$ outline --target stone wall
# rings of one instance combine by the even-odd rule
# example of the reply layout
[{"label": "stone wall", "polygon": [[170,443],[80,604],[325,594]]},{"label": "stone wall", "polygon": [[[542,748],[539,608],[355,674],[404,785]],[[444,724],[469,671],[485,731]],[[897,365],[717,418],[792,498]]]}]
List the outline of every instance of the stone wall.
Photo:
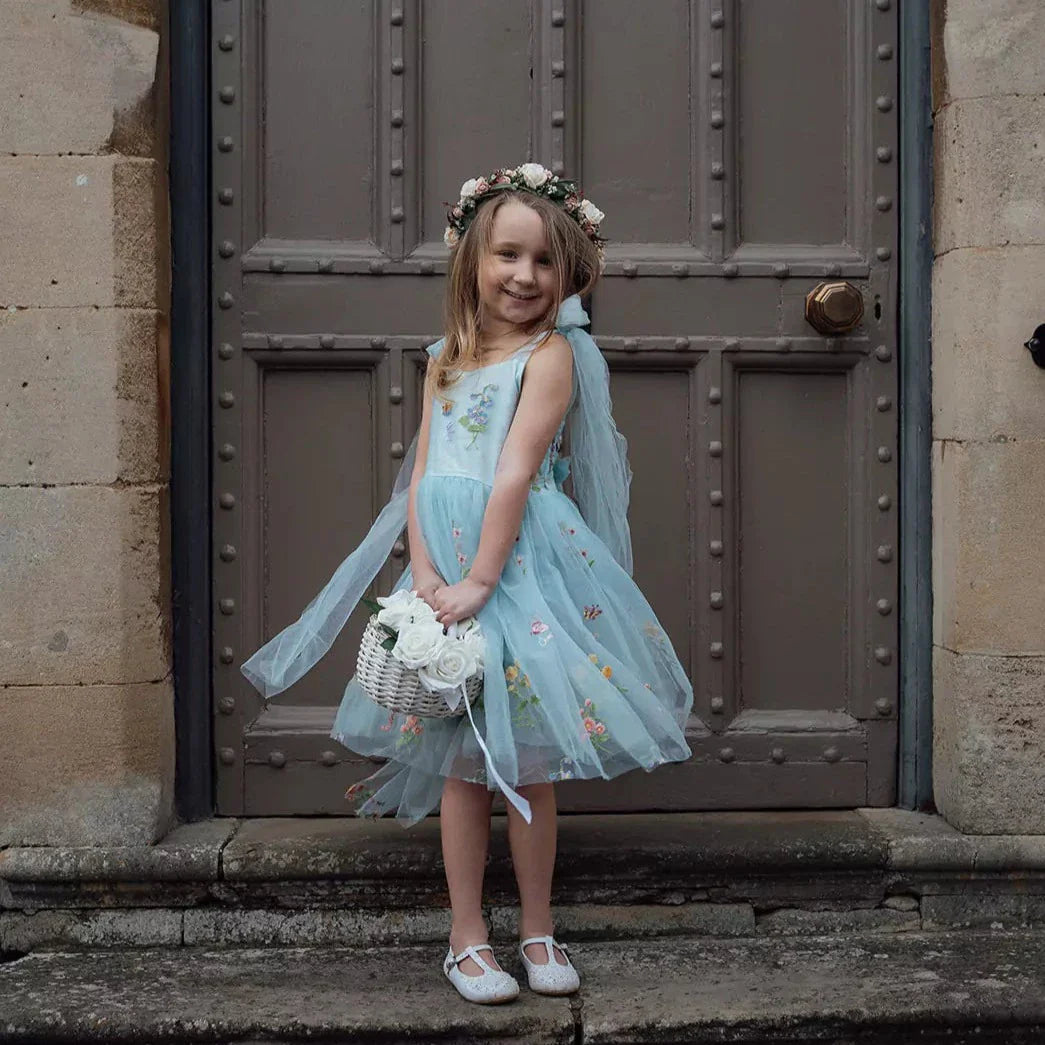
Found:
[{"label": "stone wall", "polygon": [[0,551],[0,844],[119,844],[151,841],[167,829],[173,802],[174,730],[170,643],[167,347],[169,279],[166,164],[168,95],[164,0],[5,0],[0,6],[0,229]]},{"label": "stone wall", "polygon": [[933,305],[934,647],[934,786],[938,809],[960,830],[976,833],[1045,833],[1045,414],[1045,371],[1036,367],[1022,345],[1045,317],[1045,7],[1039,0],[935,0],[933,15],[933,87],[935,176]]}]

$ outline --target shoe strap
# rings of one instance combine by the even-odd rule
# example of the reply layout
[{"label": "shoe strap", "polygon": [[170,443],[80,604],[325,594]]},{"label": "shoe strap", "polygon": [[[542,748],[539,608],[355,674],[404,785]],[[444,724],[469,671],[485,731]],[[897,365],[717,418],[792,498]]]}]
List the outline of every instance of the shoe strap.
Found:
[{"label": "shoe strap", "polygon": [[492,953],[493,949],[491,945],[487,943],[486,944],[472,945],[468,946],[458,954],[453,956],[454,965],[459,964],[467,957],[472,957],[475,962],[486,972],[496,972],[478,953],[479,950],[488,950]]},{"label": "shoe strap", "polygon": [[[525,947],[532,943],[544,943],[547,951],[548,962],[558,964],[552,949],[553,947],[558,949],[564,953],[564,955],[568,954],[568,946],[555,940],[552,935],[545,935],[543,936],[535,936],[521,941],[520,946],[521,950],[525,953]],[[567,956],[567,964],[570,960]]]}]

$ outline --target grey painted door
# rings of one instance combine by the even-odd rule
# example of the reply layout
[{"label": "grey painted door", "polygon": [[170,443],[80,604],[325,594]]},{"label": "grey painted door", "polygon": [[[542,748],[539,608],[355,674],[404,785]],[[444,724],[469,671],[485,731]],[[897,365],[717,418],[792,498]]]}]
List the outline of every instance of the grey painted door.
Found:
[{"label": "grey painted door", "polygon": [[[213,0],[213,331],[214,711],[219,810],[246,815],[341,813],[345,787],[375,767],[327,738],[333,713],[351,669],[365,614],[357,612],[324,662],[267,709],[237,671],[242,658],[294,618],[365,532],[383,502],[416,425],[424,346],[440,335],[445,206],[466,176],[532,158],[575,177],[607,215],[608,269],[590,304],[594,332],[612,367],[615,410],[632,448],[636,576],[692,673],[696,698],[690,729],[693,760],[649,774],[560,786],[562,808],[611,810],[812,807],[893,804],[896,750],[897,442],[896,364],[896,14],[889,0],[419,0]],[[846,335],[823,335],[805,318],[806,295],[824,280],[846,280],[859,291],[864,319]],[[405,563],[401,544],[374,587],[385,592]]]}]

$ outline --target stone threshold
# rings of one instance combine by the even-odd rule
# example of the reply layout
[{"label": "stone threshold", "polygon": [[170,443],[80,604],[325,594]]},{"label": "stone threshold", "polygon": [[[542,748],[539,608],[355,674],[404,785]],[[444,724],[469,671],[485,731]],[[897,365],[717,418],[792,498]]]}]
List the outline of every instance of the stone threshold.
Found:
[{"label": "stone threshold", "polygon": [[1045,1033],[1045,948],[1042,933],[917,933],[885,937],[865,935],[729,940],[656,940],[645,944],[595,943],[577,945],[573,954],[582,975],[582,991],[568,999],[536,996],[528,990],[516,956],[503,948],[500,962],[522,979],[520,998],[502,1006],[475,1006],[460,999],[441,975],[442,947],[319,949],[315,948],[110,950],[91,953],[40,953],[0,967],[1,1034],[8,1045],[48,1043],[331,1042],[500,1042],[606,1045],[675,1042],[797,1043],[858,1041],[871,1045],[899,1043],[1038,1042]]},{"label": "stone threshold", "polygon": [[[564,815],[560,821],[555,900],[558,931],[576,941],[677,936],[759,936],[872,931],[881,933],[1045,927],[1045,836],[964,836],[938,816],[893,809],[839,811],[716,812],[672,814]],[[14,955],[54,947],[257,945],[415,944],[445,940],[449,921],[436,819],[406,830],[394,822],[339,818],[216,819],[180,826],[154,845],[135,847],[12,847],[0,852],[0,950]],[[485,895],[494,936],[510,939],[514,926],[516,896],[502,816],[495,816]]]}]

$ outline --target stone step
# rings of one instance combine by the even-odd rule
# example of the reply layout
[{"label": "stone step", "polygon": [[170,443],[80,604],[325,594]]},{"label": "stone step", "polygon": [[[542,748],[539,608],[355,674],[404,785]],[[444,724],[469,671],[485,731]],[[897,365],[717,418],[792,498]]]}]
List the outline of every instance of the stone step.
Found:
[{"label": "stone step", "polygon": [[[523,987],[519,1000],[496,1007],[474,1006],[460,999],[440,973],[441,946],[396,948],[194,948],[40,952],[0,965],[0,1038],[6,1045],[228,1042],[506,1042],[620,1045],[654,1042],[809,1042],[938,1043],[1042,1041],[1045,1034],[1045,936],[1036,932],[957,932],[802,937],[716,938],[577,944],[572,953],[583,977],[582,991],[571,999],[540,998]],[[518,962],[507,944],[498,951],[503,965],[521,976]]]},{"label": "stone step", "polygon": [[[563,816],[560,823],[554,900],[558,928],[568,940],[604,940],[688,935],[747,936],[1045,926],[1045,846],[1043,840],[963,836],[937,817],[895,810]],[[327,818],[212,820],[181,827],[153,847],[10,848],[0,853],[0,950],[19,952],[67,946],[306,945],[434,943],[446,939],[449,919],[437,820],[406,830],[394,822]],[[495,932],[509,934],[514,930],[516,895],[503,817],[495,817],[486,882],[487,914]]]}]

